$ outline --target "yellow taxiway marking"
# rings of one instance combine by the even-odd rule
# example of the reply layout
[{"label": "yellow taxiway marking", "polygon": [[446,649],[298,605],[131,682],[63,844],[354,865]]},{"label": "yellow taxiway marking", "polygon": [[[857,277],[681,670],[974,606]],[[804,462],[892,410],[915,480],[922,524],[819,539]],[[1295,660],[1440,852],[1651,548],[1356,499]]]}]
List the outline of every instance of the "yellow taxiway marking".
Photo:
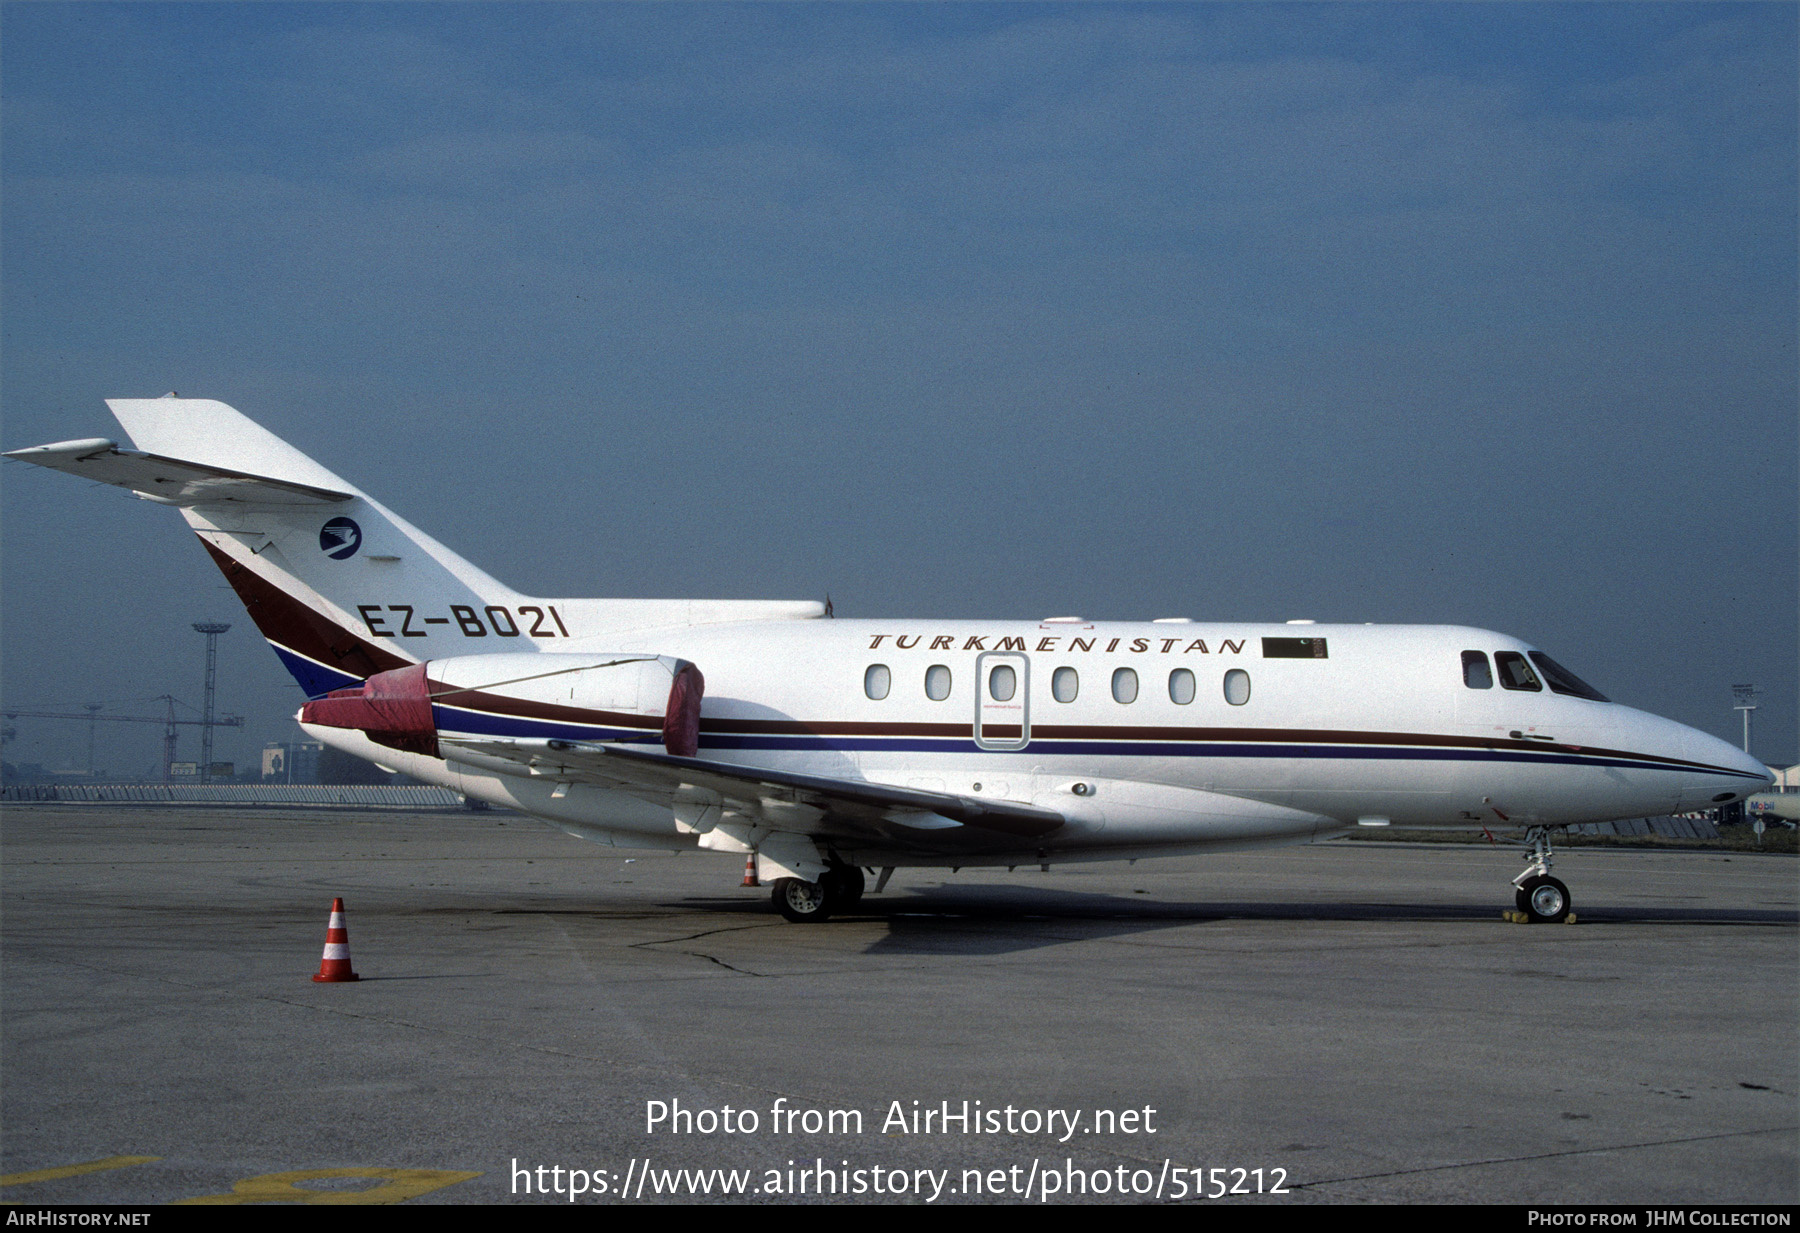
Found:
[{"label": "yellow taxiway marking", "polygon": [[0,1186],[10,1186],[52,1180],[117,1169],[157,1161],[161,1157],[149,1156],[115,1156],[88,1162],[32,1171],[0,1175]]},{"label": "yellow taxiway marking", "polygon": [[[181,1205],[215,1205],[281,1203],[317,1205],[358,1205],[395,1203],[480,1176],[480,1172],[466,1172],[384,1168],[339,1168],[297,1171],[259,1176],[235,1182],[232,1193],[180,1200]],[[302,1188],[298,1182],[341,1179],[369,1179],[377,1184],[356,1190]]]}]

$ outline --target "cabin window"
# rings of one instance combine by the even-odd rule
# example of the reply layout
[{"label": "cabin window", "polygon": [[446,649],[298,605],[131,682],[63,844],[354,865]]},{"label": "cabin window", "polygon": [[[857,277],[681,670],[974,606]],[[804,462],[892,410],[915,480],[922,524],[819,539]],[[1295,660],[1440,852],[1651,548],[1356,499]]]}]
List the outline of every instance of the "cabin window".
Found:
[{"label": "cabin window", "polygon": [[1509,690],[1538,692],[1542,690],[1542,685],[1522,654],[1511,651],[1496,652],[1494,659],[1502,687]]},{"label": "cabin window", "polygon": [[1490,689],[1493,685],[1493,678],[1486,653],[1476,650],[1465,650],[1461,655],[1464,681],[1466,686],[1473,689]]},{"label": "cabin window", "polygon": [[1537,666],[1550,689],[1555,692],[1601,702],[1611,701],[1607,697],[1542,652],[1530,651],[1530,658]]},{"label": "cabin window", "polygon": [[888,696],[891,686],[891,673],[888,666],[881,664],[873,664],[866,669],[864,683],[866,696],[872,700],[883,700]]},{"label": "cabin window", "polygon": [[1194,700],[1196,693],[1195,677],[1191,669],[1179,668],[1172,671],[1169,677],[1168,685],[1170,700],[1179,705],[1188,705]]},{"label": "cabin window", "polygon": [[1112,675],[1112,695],[1115,701],[1121,704],[1129,704],[1135,702],[1138,692],[1138,680],[1136,672],[1130,668],[1118,668]]},{"label": "cabin window", "polygon": [[1077,670],[1071,667],[1062,667],[1055,670],[1052,677],[1052,695],[1056,702],[1067,703],[1074,701],[1078,695],[1079,683]]},{"label": "cabin window", "polygon": [[925,676],[925,691],[929,700],[942,701],[950,695],[952,679],[950,669],[943,665],[933,665],[927,669]]},{"label": "cabin window", "polygon": [[1232,669],[1225,674],[1223,684],[1225,700],[1231,705],[1238,706],[1246,704],[1250,696],[1250,678],[1246,671],[1239,669]]},{"label": "cabin window", "polygon": [[1017,680],[1015,669],[1011,665],[1002,664],[996,666],[990,671],[989,682],[989,692],[992,699],[999,702],[1006,702],[1011,700],[1016,692]]}]

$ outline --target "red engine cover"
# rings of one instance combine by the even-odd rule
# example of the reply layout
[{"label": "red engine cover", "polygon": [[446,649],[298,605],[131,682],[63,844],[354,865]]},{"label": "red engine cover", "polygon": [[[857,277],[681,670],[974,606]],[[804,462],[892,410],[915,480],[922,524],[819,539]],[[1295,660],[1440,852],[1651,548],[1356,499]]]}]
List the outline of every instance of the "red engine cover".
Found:
[{"label": "red engine cover", "polygon": [[666,752],[679,757],[694,757],[697,753],[704,679],[698,668],[690,663],[683,663],[676,673],[672,682],[664,718],[663,737]]},{"label": "red engine cover", "polygon": [[322,698],[306,702],[301,711],[302,722],[332,727],[361,730],[375,742],[387,747],[437,757],[439,750],[426,673],[426,663],[374,674],[360,688],[334,691]]},{"label": "red engine cover", "polygon": [[[360,688],[334,691],[322,698],[309,701],[302,707],[301,720],[306,723],[362,731],[375,743],[391,748],[436,757],[440,756],[426,663],[422,663],[371,675]],[[671,684],[662,729],[663,744],[670,754],[689,758],[697,755],[704,677],[692,663],[682,663]],[[455,691],[469,697],[472,691]]]}]

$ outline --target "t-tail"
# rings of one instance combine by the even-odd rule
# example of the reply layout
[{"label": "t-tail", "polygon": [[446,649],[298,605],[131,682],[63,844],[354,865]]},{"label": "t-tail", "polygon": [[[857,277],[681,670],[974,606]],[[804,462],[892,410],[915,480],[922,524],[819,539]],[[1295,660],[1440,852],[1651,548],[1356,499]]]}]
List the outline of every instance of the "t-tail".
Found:
[{"label": "t-tail", "polygon": [[177,507],[239,596],[254,622],[310,697],[357,685],[374,674],[430,660],[490,652],[586,650],[599,638],[656,628],[731,621],[809,618],[824,613],[816,602],[582,599],[538,599],[508,588],[311,458],[220,401],[169,397],[107,400],[135,449],[101,437],[11,451],[6,456],[132,490],[146,500]]}]

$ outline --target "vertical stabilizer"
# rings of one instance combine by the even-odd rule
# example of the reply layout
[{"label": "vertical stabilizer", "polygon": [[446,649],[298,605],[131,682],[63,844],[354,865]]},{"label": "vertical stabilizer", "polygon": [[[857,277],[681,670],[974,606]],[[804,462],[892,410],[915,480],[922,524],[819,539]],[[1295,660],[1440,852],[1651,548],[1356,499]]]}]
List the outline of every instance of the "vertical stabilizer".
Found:
[{"label": "vertical stabilizer", "polygon": [[812,619],[825,615],[824,605],[809,601],[580,598],[536,599],[512,591],[301,452],[222,402],[169,396],[155,399],[117,399],[107,403],[138,449],[121,449],[112,439],[86,438],[11,451],[5,457],[128,489],[147,500],[180,508],[285,664],[311,697],[358,685],[372,675],[425,661],[463,656],[616,646],[619,636],[706,624]]},{"label": "vertical stabilizer", "polygon": [[[315,461],[221,401],[169,398],[108,400],[109,407],[137,447],[150,456],[246,477],[233,488],[228,480],[190,485],[190,494],[177,499],[151,494],[151,499],[178,505],[242,600],[256,624],[310,696],[355,684],[376,672],[467,651],[469,631],[519,607],[516,594]],[[324,491],[330,499],[301,504],[259,479]],[[535,650],[534,639],[520,635],[506,649]]]}]

